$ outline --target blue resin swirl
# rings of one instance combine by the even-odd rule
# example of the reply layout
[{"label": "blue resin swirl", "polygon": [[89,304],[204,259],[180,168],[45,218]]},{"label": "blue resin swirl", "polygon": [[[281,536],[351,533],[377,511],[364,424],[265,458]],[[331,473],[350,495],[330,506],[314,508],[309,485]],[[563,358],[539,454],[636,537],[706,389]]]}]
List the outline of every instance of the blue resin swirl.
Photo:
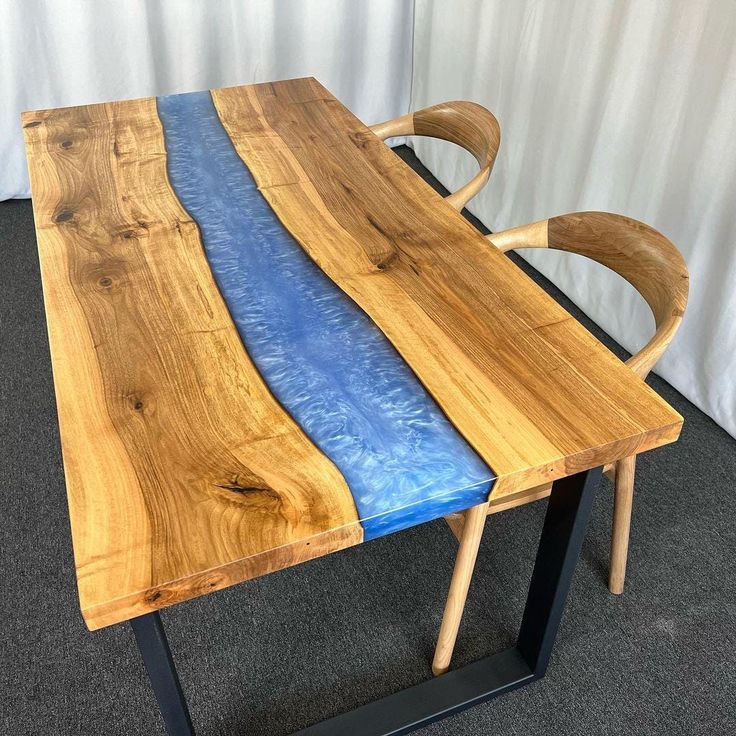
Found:
[{"label": "blue resin swirl", "polygon": [[168,155],[168,174],[179,201],[199,226],[209,264],[246,349],[275,397],[317,446],[338,466],[354,498],[367,540],[476,505],[487,499],[494,477],[491,471],[457,432],[385,336],[367,315],[317,267],[278,219],[235,150],[217,114],[209,92],[158,97],[157,102]]}]

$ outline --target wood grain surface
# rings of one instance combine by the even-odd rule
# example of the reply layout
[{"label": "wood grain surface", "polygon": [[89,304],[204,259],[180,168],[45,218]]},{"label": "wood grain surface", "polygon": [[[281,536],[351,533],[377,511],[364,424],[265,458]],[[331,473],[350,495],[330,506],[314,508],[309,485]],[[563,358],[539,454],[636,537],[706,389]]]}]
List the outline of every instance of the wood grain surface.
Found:
[{"label": "wood grain surface", "polygon": [[688,301],[689,279],[687,265],[677,248],[664,236],[646,224],[622,215],[603,212],[578,212],[561,215],[487,236],[494,245],[504,253],[514,249],[537,248],[557,249],[578,254],[596,261],[622,276],[640,293],[650,307],[655,321],[656,331],[651,340],[625,363],[644,379],[661,357],[679,328]]},{"label": "wood grain surface", "polygon": [[[616,272],[638,290],[652,311],[656,328],[650,340],[626,361],[627,367],[644,379],[659,360],[674,337],[681,323],[688,300],[689,280],[687,265],[679,251],[667,238],[646,224],[622,215],[603,212],[574,212],[492,234],[487,238],[503,253],[514,249],[539,248],[557,249],[587,257]],[[612,593],[622,594],[624,584],[633,499],[636,455],[619,459],[604,469],[612,473],[615,487],[609,587]],[[539,487],[520,495],[519,503],[536,500],[539,496]],[[457,530],[458,523],[454,518],[451,522],[453,530]]]},{"label": "wood grain surface", "polygon": [[341,475],[275,402],[248,358],[204,259],[198,229],[175,199],[167,181],[165,148],[153,99],[25,114],[24,121],[30,164],[36,222],[82,613],[92,630],[362,541],[362,534],[352,497]]},{"label": "wood grain surface", "polygon": [[366,311],[389,338],[457,428],[497,474],[493,499],[675,440],[679,434],[682,418],[553,300],[496,249],[490,248],[482,236],[314,79],[214,90],[215,106],[238,151],[276,213],[317,264]]},{"label": "wood grain surface", "polygon": [[[153,98],[23,114],[82,610],[89,628],[98,628],[359,542],[363,538],[353,501],[343,478],[276,403],[246,354],[204,256],[198,228],[176,200],[166,176],[166,152]],[[277,215],[315,262],[375,321],[466,439],[497,474],[493,499],[675,440],[682,419],[475,230],[314,79],[305,79],[213,91],[213,98],[223,124]]]},{"label": "wood grain surface", "polygon": [[464,148],[475,157],[481,170],[469,181],[459,189],[446,197],[447,202],[459,211],[487,184],[500,144],[500,126],[491,112],[476,103],[465,101],[450,101],[404,115],[398,118],[371,126],[370,130],[382,140],[398,136],[410,136],[415,135],[432,137],[446,140]]},{"label": "wood grain surface", "polygon": [[[688,299],[689,278],[686,263],[677,248],[664,236],[646,224],[619,214],[589,211],[569,213],[491,234],[486,238],[502,253],[517,249],[540,248],[557,249],[587,257],[616,272],[637,289],[652,310],[656,327],[654,336],[636,353],[626,361],[626,366],[643,379],[659,359],[674,336],[682,320]],[[612,473],[615,489],[609,577],[609,588],[614,595],[623,593],[632,509],[636,454],[603,466],[605,471]],[[451,659],[454,640],[445,633],[455,631],[464,607],[468,578],[473,572],[460,562],[459,552],[451,585],[451,590],[435,652],[435,673],[444,671]],[[487,514],[495,513],[550,496],[553,484],[545,483],[494,500],[487,505]],[[468,527],[468,512],[444,517],[460,543],[471,547],[479,543],[483,527]]]}]

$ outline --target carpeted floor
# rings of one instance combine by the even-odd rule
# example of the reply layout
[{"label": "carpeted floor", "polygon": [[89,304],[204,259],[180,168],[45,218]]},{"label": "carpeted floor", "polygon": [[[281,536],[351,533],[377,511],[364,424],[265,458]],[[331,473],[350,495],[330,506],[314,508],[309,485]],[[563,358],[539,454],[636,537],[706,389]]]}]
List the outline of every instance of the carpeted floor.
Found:
[{"label": "carpeted floor", "polygon": [[[681,442],[640,458],[626,594],[613,598],[605,586],[612,500],[608,482],[601,487],[548,675],[543,681],[425,729],[426,736],[480,734],[709,734],[736,734],[736,442],[656,376],[651,385],[686,417]],[[166,610],[164,620],[199,735],[282,734],[430,677],[429,664],[457,545],[443,522],[434,522]],[[0,603],[0,730],[7,735],[158,734],[164,730],[130,631],[124,624],[89,634],[78,611],[58,435],[30,201],[0,203],[0,329],[2,353],[0,388],[2,506],[0,548],[3,579]],[[514,642],[544,511],[544,502],[500,514],[489,519],[455,659],[459,665]],[[532,272],[532,276],[580,316],[551,285]],[[620,355],[621,351],[596,329],[592,330]],[[408,148],[398,153],[419,167]]]}]

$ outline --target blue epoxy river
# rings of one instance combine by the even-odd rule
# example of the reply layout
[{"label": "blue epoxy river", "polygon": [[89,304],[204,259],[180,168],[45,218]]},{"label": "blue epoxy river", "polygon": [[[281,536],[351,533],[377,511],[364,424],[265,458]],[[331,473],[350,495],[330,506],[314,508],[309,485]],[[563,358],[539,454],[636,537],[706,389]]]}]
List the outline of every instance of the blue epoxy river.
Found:
[{"label": "blue epoxy river", "polygon": [[165,135],[170,180],[181,203],[198,224],[211,268],[247,351],[276,398],[316,444],[339,468],[352,491],[367,540],[481,503],[487,496],[495,476],[452,426],[390,343],[362,310],[316,266],[279,221],[234,148],[217,115],[208,92],[159,97],[157,103]]}]

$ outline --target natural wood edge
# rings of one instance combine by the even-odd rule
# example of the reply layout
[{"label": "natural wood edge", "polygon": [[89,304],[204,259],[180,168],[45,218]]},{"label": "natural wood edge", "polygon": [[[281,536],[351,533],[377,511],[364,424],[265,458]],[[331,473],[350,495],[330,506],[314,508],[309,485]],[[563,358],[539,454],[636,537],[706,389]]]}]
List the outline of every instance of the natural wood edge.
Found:
[{"label": "natural wood edge", "polygon": [[527,490],[564,477],[588,470],[601,465],[600,459],[602,456],[604,465],[675,442],[679,437],[684,422],[681,416],[679,421],[655,430],[645,431],[630,438],[586,450],[580,453],[561,458],[557,461],[545,466],[541,466],[505,475],[500,475],[494,483],[489,499],[490,503],[509,495]]},{"label": "natural wood edge", "polygon": [[93,631],[118,623],[198,597],[313,559],[360,544],[363,540],[363,530],[361,524],[357,522],[315,536],[240,559],[219,567],[194,574],[166,584],[145,589],[105,603],[81,609],[84,621],[89,630]]}]

